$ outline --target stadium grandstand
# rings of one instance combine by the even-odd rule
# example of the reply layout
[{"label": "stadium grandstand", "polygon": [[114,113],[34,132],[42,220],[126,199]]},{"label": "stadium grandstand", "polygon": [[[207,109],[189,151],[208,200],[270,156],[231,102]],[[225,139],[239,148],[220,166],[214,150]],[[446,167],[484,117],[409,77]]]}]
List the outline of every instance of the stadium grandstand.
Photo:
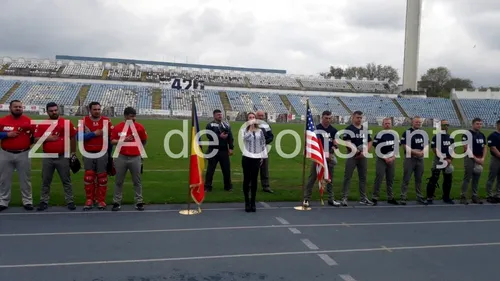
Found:
[{"label": "stadium grandstand", "polygon": [[156,118],[184,118],[190,116],[191,95],[195,97],[200,117],[210,118],[213,109],[221,109],[233,120],[242,119],[249,111],[264,110],[271,122],[301,122],[305,117],[307,100],[315,116],[326,110],[332,111],[338,123],[347,123],[352,112],[359,109],[366,114],[366,121],[378,125],[384,117],[393,117],[396,124],[407,125],[410,117],[418,115],[426,119],[425,125],[429,126],[439,119],[448,119],[451,125],[458,127],[468,126],[473,118],[481,116],[487,126],[493,126],[500,117],[500,92],[484,91],[453,90],[449,98],[429,98],[425,94],[413,95],[402,93],[396,84],[386,81],[363,79],[340,79],[288,74],[285,70],[190,64],[108,58],[64,56],[58,56],[54,59],[31,59],[5,57],[0,59],[0,110],[5,110],[10,100],[18,99],[24,102],[28,111],[43,113],[46,102],[53,101],[63,106],[64,115],[86,115],[85,105],[94,100],[101,102],[109,114],[120,115],[126,106],[134,106],[142,116]]}]

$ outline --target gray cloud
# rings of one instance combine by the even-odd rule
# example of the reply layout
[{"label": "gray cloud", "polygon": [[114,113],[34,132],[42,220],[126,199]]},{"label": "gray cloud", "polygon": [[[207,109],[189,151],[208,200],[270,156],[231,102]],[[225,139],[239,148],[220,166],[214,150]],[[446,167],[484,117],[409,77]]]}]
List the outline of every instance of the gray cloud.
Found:
[{"label": "gray cloud", "polygon": [[[57,54],[102,55],[113,52],[117,49],[140,50],[147,47],[138,42],[148,42],[154,44],[155,40],[155,31],[143,32],[149,29],[141,20],[117,7],[104,6],[97,0],[67,1],[57,1],[31,1],[29,8],[21,1],[8,1],[2,4],[2,9],[9,13],[3,13],[0,19],[0,42],[8,42],[0,45],[0,52],[6,54],[31,56],[53,57]],[[154,25],[154,19],[150,24]]]},{"label": "gray cloud", "polygon": [[458,14],[462,17],[462,19],[480,14],[492,12],[496,12],[500,11],[500,1],[494,0],[439,0],[444,4],[449,5],[453,10],[453,12]]},{"label": "gray cloud", "polygon": [[[0,22],[0,56],[51,57],[57,54],[69,54],[89,56],[107,56],[155,60],[184,61],[188,57],[190,62],[265,68],[287,69],[291,73],[313,74],[328,70],[330,65],[365,65],[370,62],[391,65],[397,69],[402,70],[404,42],[405,0],[351,0],[332,4],[327,1],[312,6],[301,0],[290,0],[289,5],[279,5],[257,0],[252,7],[236,1],[200,1],[196,3],[186,0],[179,6],[159,1],[154,2],[116,2],[103,0],[42,1],[30,1],[28,6],[24,1],[3,1]],[[500,72],[491,62],[500,59],[500,53],[492,50],[500,50],[500,7],[500,0],[437,0],[425,5],[425,21],[431,22],[421,35],[422,40],[420,65],[421,71],[441,65],[448,66],[456,76],[474,79],[475,83],[497,85]],[[478,50],[471,49],[474,44],[478,44]],[[474,42],[467,42],[471,37]]]},{"label": "gray cloud", "polygon": [[500,1],[492,0],[477,0],[473,1],[461,0],[441,0],[452,6],[452,13],[456,16],[458,24],[462,26],[472,38],[478,41],[476,42],[470,42],[478,45],[483,43],[488,48],[496,50],[500,50]]},{"label": "gray cloud", "polygon": [[387,0],[350,0],[348,5],[344,9],[343,16],[347,24],[367,29],[381,29],[398,31],[404,29],[405,25],[406,1],[395,1],[389,5]]}]

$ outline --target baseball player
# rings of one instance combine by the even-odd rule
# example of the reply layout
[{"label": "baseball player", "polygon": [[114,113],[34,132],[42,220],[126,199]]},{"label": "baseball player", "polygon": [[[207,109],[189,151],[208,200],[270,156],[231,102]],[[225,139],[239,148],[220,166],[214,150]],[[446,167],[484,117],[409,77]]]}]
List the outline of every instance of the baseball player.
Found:
[{"label": "baseball player", "polygon": [[441,173],[443,173],[443,183],[442,187],[443,191],[442,199],[444,203],[450,204],[454,204],[454,201],[450,198],[450,194],[452,186],[453,172],[454,169],[452,163],[454,156],[453,151],[450,151],[450,146],[454,144],[454,140],[448,133],[449,124],[447,120],[441,120],[441,131],[437,135],[433,136],[431,143],[431,148],[435,154],[432,165],[432,176],[430,177],[426,188],[427,192],[427,204],[433,204],[433,201],[437,184]]},{"label": "baseball player", "polygon": [[[85,204],[83,210],[91,210],[95,201],[97,203],[98,209],[103,210],[106,208],[105,198],[106,198],[108,179],[108,164],[109,158],[112,152],[112,146],[110,142],[110,138],[113,127],[110,119],[101,115],[101,105],[97,102],[91,102],[88,107],[89,111],[89,115],[84,117],[79,124],[78,137],[79,141],[83,140],[83,146],[86,153],[82,152],[85,172],[84,179],[86,198]],[[108,148],[104,155],[97,157],[99,152],[100,154],[107,142]],[[108,139],[104,139],[103,130],[107,130]]]},{"label": "baseball player", "polygon": [[[333,177],[334,167],[336,160],[334,152],[334,149],[338,148],[335,138],[338,130],[331,125],[332,119],[333,117],[331,111],[324,111],[321,118],[321,122],[316,125],[316,134],[319,140],[324,147],[323,148],[325,155],[328,159],[327,163],[329,175],[333,182]],[[313,185],[314,185],[318,178],[316,170],[317,164],[312,162],[307,184],[304,193],[303,207],[307,207],[311,206],[309,202],[312,194]],[[326,190],[328,194],[328,205],[337,207],[341,204],[334,200],[333,184],[330,182],[326,184]]]},{"label": "baseball player", "polygon": [[[40,198],[40,202],[37,210],[42,211],[48,208],[48,204],[50,195],[50,190],[53,177],[54,171],[57,170],[64,189],[66,203],[69,210],[76,210],[73,195],[73,191],[70,174],[70,163],[69,159],[65,157],[65,142],[70,142],[70,147],[71,157],[75,157],[76,147],[76,137],[77,130],[70,121],[59,116],[59,108],[56,103],[51,102],[46,105],[46,110],[49,118],[53,123],[57,124],[55,128],[51,129],[51,125],[45,124],[38,124],[35,129],[34,135],[36,144],[44,135],[48,135],[43,144],[43,153],[58,154],[58,157],[54,158],[43,157],[42,162],[42,184]],[[69,140],[65,139],[65,129],[69,130]]]},{"label": "baseball player", "polygon": [[401,198],[400,205],[406,205],[407,197],[407,193],[409,182],[413,173],[415,178],[415,186],[417,201],[420,204],[426,205],[427,201],[423,197],[421,189],[422,179],[424,172],[424,158],[426,149],[428,149],[428,138],[425,131],[421,130],[422,120],[419,116],[415,116],[412,120],[412,127],[405,131],[402,136],[400,142],[405,152],[405,155],[403,167],[404,170],[403,175],[403,182],[401,188]]},{"label": "baseball player", "polygon": [[[363,114],[361,111],[355,111],[352,115],[352,124],[345,129],[346,132],[343,137],[343,140],[347,142],[351,142],[357,150],[355,156],[347,159],[345,166],[343,189],[343,198],[341,204],[343,206],[347,206],[348,195],[352,176],[355,169],[357,169],[359,180],[359,187],[360,199],[359,203],[365,205],[374,205],[367,197],[366,192],[366,185],[368,161],[364,153],[363,148],[366,145],[368,151],[371,149],[372,141],[370,134],[366,136],[360,132],[363,130],[362,120]],[[365,144],[365,138],[367,139],[367,143]],[[350,153],[350,149],[348,146],[348,150]]]},{"label": "baseball player", "polygon": [[383,118],[383,130],[376,135],[373,141],[373,146],[376,151],[376,176],[374,182],[374,186],[372,198],[373,205],[378,205],[380,187],[385,176],[387,189],[387,201],[389,204],[398,205],[398,202],[394,199],[393,190],[393,185],[395,173],[395,162],[396,158],[395,153],[397,150],[395,149],[396,141],[396,135],[387,131],[392,129],[392,122],[391,118]]},{"label": "baseball player", "polygon": [[[496,123],[496,131],[490,134],[487,139],[490,150],[491,157],[490,160],[489,173],[487,182],[486,186],[487,196],[487,202],[495,204],[500,202],[500,119]],[[496,191],[493,193],[492,188],[496,178]]]},{"label": "baseball player", "polygon": [[[471,200],[473,204],[484,204],[479,198],[477,193],[479,180],[482,172],[485,158],[487,151],[486,138],[484,134],[480,131],[484,122],[479,118],[474,118],[472,122],[472,128],[468,131],[472,137],[471,144],[472,142],[472,148],[467,144],[464,145],[464,152],[472,152],[472,157],[464,157],[464,177],[462,186],[460,203],[467,205],[466,195],[470,181],[472,180],[472,196]],[[462,142],[468,142],[469,137],[465,133],[462,138]]]},{"label": "baseball player", "polygon": [[10,114],[0,119],[0,137],[1,141],[0,162],[0,211],[7,209],[11,199],[11,193],[12,175],[16,169],[18,173],[23,205],[25,210],[33,210],[32,187],[30,179],[31,175],[31,160],[29,156],[29,151],[34,140],[33,137],[35,126],[31,124],[31,119],[23,114],[23,105],[21,101],[17,100],[12,100],[9,106]]},{"label": "baseball player", "polygon": [[[136,110],[130,106],[124,109],[124,121],[116,125],[113,130],[111,136],[111,143],[119,148],[120,142],[133,143],[133,146],[120,146],[119,156],[114,161],[116,172],[114,195],[112,211],[116,211],[120,210],[123,191],[123,185],[127,171],[129,170],[131,174],[135,193],[136,209],[140,211],[144,210],[144,206],[142,193],[141,174],[142,157],[140,146],[143,148],[147,141],[147,134],[144,126],[136,121]],[[132,121],[132,124],[128,124],[127,121]]]}]

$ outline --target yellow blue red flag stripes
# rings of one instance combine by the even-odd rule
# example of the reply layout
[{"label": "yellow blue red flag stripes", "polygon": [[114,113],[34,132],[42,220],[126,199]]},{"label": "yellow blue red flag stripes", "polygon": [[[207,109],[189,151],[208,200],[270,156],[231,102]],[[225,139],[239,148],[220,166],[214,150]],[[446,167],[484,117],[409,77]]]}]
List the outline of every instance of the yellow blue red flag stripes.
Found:
[{"label": "yellow blue red flag stripes", "polygon": [[192,97],[192,119],[191,142],[190,165],[190,171],[189,180],[190,192],[191,196],[195,203],[199,205],[203,202],[205,194],[204,191],[204,181],[203,177],[204,165],[204,158],[200,156],[196,153],[196,146],[199,146],[198,152],[202,152],[201,148],[198,143],[199,139],[196,134],[199,132],[199,126],[197,112],[195,103],[193,95]]}]

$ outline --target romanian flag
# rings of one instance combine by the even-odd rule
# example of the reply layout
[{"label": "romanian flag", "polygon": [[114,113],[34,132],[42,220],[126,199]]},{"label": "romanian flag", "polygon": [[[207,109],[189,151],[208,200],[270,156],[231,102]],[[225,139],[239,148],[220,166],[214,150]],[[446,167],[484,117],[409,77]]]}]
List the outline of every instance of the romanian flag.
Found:
[{"label": "romanian flag", "polygon": [[199,152],[201,152],[201,147],[198,143],[198,139],[196,135],[199,131],[199,126],[196,107],[194,100],[194,96],[192,96],[192,118],[191,143],[190,166],[189,183],[190,189],[190,193],[193,200],[199,205],[203,202],[204,198],[204,184],[203,180],[204,162],[204,158],[200,156],[196,153],[196,146],[200,147],[199,148]]}]

